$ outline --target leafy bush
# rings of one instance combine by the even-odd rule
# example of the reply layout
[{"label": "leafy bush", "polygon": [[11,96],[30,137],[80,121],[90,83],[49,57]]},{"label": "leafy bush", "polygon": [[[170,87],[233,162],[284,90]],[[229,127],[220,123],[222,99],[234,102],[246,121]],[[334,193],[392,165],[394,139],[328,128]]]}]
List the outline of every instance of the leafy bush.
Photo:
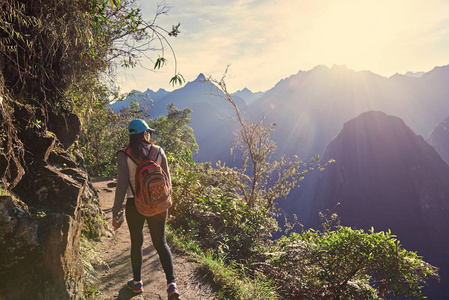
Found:
[{"label": "leafy bush", "polygon": [[388,299],[389,295],[397,296],[402,295],[412,296],[421,299],[426,298],[421,294],[422,283],[431,278],[438,278],[436,268],[425,262],[414,252],[408,251],[402,248],[399,242],[391,232],[374,232],[373,228],[369,232],[338,226],[334,231],[328,230],[320,231],[308,230],[303,233],[281,238],[271,249],[269,258],[270,266],[265,270],[275,280],[285,299]]},{"label": "leafy bush", "polygon": [[[214,168],[209,164],[198,164],[193,161],[190,153],[185,153],[176,159],[176,163],[172,165],[173,199],[174,204],[171,210],[172,219],[171,224],[173,228],[180,230],[199,243],[203,251],[210,250],[219,255],[224,255],[233,260],[242,261],[256,253],[273,232],[278,230],[277,223],[270,212],[262,207],[256,206],[250,207],[238,194],[238,180],[241,174],[235,170],[224,167]],[[169,155],[169,161],[173,163],[173,157]]]}]

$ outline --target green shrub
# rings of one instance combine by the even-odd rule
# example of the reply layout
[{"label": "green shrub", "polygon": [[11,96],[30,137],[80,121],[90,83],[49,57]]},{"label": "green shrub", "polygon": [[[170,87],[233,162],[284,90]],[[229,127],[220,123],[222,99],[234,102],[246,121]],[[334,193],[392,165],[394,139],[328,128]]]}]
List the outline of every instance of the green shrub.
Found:
[{"label": "green shrub", "polygon": [[[192,161],[191,151],[178,156],[171,170],[173,187],[173,200],[174,204],[171,210],[171,223],[174,229],[180,229],[198,243],[204,251],[210,249],[217,255],[226,255],[229,259],[243,261],[257,252],[259,247],[263,246],[272,233],[278,229],[277,223],[270,212],[263,207],[258,205],[251,207],[246,203],[238,193],[238,180],[240,173],[232,169],[221,167],[215,169],[209,164],[197,164]],[[173,156],[169,155],[169,161],[174,161]]]},{"label": "green shrub", "polygon": [[270,267],[265,270],[276,282],[286,299],[387,299],[389,295],[397,296],[404,295],[415,297],[421,299],[426,298],[421,294],[422,285],[426,280],[438,277],[436,268],[425,262],[414,252],[408,251],[402,248],[399,242],[391,232],[380,232],[356,230],[347,227],[337,226],[335,231],[328,230],[320,231],[308,230],[303,233],[281,238],[272,248],[270,252]]}]

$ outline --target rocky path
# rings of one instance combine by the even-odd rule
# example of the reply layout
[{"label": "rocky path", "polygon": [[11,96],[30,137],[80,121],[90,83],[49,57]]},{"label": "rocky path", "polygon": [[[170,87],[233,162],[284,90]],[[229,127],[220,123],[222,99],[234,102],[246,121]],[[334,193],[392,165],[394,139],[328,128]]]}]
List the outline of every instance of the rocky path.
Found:
[{"label": "rocky path", "polygon": [[[132,273],[129,255],[130,249],[130,240],[126,220],[121,228],[109,236],[103,237],[101,241],[96,247],[101,259],[108,264],[108,267],[100,265],[96,267],[98,280],[97,285],[101,293],[98,299],[109,300],[111,299],[124,300],[132,299],[137,300],[146,299],[150,300],[157,299],[167,299],[165,276],[157,254],[152,244],[148,229],[144,229],[145,234],[144,247],[143,251],[144,257],[142,272],[142,277],[144,284],[144,289],[143,293],[137,295],[130,291],[125,285],[128,280],[132,277]],[[174,267],[178,289],[180,290],[182,300],[201,300],[216,299],[210,285],[205,282],[207,281],[198,269],[198,265],[191,261],[186,257],[178,254],[173,250]],[[112,217],[111,208],[113,204],[115,189],[115,180],[94,180],[94,186],[99,194],[99,199],[102,209],[106,216],[106,220],[112,229],[111,221]]]}]

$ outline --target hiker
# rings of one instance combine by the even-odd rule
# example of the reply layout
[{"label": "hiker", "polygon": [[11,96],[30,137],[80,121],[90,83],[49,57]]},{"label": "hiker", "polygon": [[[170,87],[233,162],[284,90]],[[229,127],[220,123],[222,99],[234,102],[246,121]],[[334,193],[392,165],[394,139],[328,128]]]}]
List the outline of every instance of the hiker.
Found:
[{"label": "hiker", "polygon": [[[129,138],[129,145],[125,150],[119,151],[117,160],[118,168],[117,184],[113,209],[113,218],[112,225],[116,230],[121,226],[122,222],[116,219],[121,211],[125,195],[127,199],[126,203],[125,214],[130,234],[131,242],[131,263],[134,277],[127,282],[127,287],[131,289],[134,293],[141,293],[143,290],[143,282],[141,276],[142,261],[143,229],[146,219],[153,244],[159,256],[164,271],[166,276],[168,299],[179,299],[179,293],[175,283],[175,278],[171,251],[166,243],[165,232],[165,228],[167,216],[167,209],[163,212],[150,217],[147,217],[141,214],[136,207],[134,196],[134,191],[136,190],[135,175],[137,165],[133,157],[139,160],[144,160],[149,158],[149,156],[157,152],[160,166],[165,172],[170,184],[170,174],[167,159],[162,148],[150,142],[151,132],[156,131],[149,127],[145,121],[140,119],[133,119],[128,126]],[[127,155],[128,152],[133,156]]]}]

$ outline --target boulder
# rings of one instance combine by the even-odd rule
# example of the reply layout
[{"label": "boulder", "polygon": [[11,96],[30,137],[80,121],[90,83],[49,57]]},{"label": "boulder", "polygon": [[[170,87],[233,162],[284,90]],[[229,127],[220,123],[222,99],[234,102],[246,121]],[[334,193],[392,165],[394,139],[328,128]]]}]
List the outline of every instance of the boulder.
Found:
[{"label": "boulder", "polygon": [[74,142],[78,140],[81,133],[82,126],[80,118],[76,114],[58,115],[51,113],[49,115],[48,126],[48,130],[54,132],[56,136],[66,150],[72,146]]},{"label": "boulder", "polygon": [[68,215],[73,216],[80,205],[80,197],[83,193],[88,179],[87,175],[78,169],[70,169],[74,174],[71,176],[64,174],[62,170],[50,165],[45,165],[35,169],[29,169],[18,184],[13,190],[29,206],[39,209],[47,210],[53,212],[63,213]]},{"label": "boulder", "polygon": [[80,214],[73,218],[64,214],[53,213],[36,218],[31,215],[26,205],[8,196],[1,196],[0,201],[0,246],[2,253],[0,260],[2,267],[0,271],[0,299],[76,299],[80,294],[83,270],[79,248],[80,220]]},{"label": "boulder", "polygon": [[[37,230],[38,226],[37,221],[33,219],[25,206],[18,206],[11,196],[0,196],[0,247],[2,250],[2,255],[0,255],[0,263],[2,267],[0,270],[0,278],[7,278],[11,271],[15,269],[21,269],[26,263],[26,258],[36,252],[41,252],[41,246],[38,240]],[[10,242],[14,240],[14,244]]]},{"label": "boulder", "polygon": [[[87,197],[92,198],[95,194],[89,187],[87,174],[79,169],[71,169],[73,176],[66,175],[51,165],[46,165],[35,170],[30,169],[14,189],[23,201],[23,209],[14,207],[10,200],[0,205],[6,208],[0,217],[1,221],[0,226],[2,241],[2,260],[9,263],[3,271],[5,278],[1,281],[10,283],[2,288],[0,295],[10,299],[76,299],[81,295],[83,276],[83,268],[80,247],[80,238],[83,222],[81,211],[83,200]],[[22,281],[26,278],[25,288],[18,289],[14,284]]]},{"label": "boulder", "polygon": [[28,128],[21,132],[20,137],[25,149],[25,159],[28,159],[30,161],[47,160],[51,152],[54,148],[56,143],[56,137],[48,132],[43,131],[39,129],[32,128]]}]

